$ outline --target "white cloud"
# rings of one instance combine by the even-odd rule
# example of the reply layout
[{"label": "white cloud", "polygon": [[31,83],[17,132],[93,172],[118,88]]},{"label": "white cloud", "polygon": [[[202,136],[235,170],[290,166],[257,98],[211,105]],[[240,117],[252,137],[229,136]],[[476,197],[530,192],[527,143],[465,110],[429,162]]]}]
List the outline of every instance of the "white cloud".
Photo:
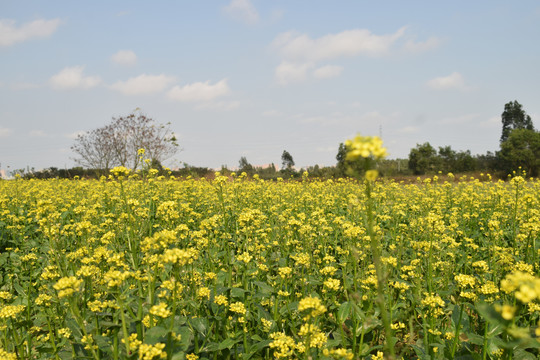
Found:
[{"label": "white cloud", "polygon": [[67,138],[72,139],[77,139],[79,135],[84,135],[88,132],[84,131],[78,131],[68,134],[63,135]]},{"label": "white cloud", "polygon": [[365,29],[358,29],[348,30],[335,34],[329,34],[319,38],[313,39],[305,34],[299,34],[292,32],[283,33],[277,36],[272,45],[282,56],[290,60],[305,61],[316,61],[346,56],[354,56],[362,54],[372,56],[377,56],[382,55],[388,52],[390,48],[398,39],[402,37],[405,31],[405,26],[392,34],[386,35],[376,35]]},{"label": "white cloud", "polygon": [[6,128],[0,127],[0,137],[5,137],[9,136],[12,132],[12,130],[8,128]]},{"label": "white cloud", "polygon": [[119,81],[111,85],[110,88],[126,95],[141,95],[157,93],[165,90],[165,88],[175,80],[174,77],[167,76],[163,74],[159,75],[149,75],[143,74],[136,77],[123,81]]},{"label": "white cloud", "polygon": [[313,72],[313,76],[318,79],[324,79],[336,77],[340,75],[344,68],[340,66],[328,65],[324,66],[317,69]]},{"label": "white cloud", "polygon": [[56,30],[60,23],[60,19],[44,20],[42,19],[23,24],[17,27],[14,20],[6,19],[0,19],[0,46],[8,46],[34,38],[45,38],[53,34]]},{"label": "white cloud", "polygon": [[253,5],[250,0],[232,0],[224,9],[226,13],[227,13],[234,18],[239,20],[247,24],[253,24],[257,23],[259,19],[259,15],[257,11]]},{"label": "white cloud", "polygon": [[275,70],[275,75],[278,83],[282,85],[303,81],[311,76],[317,79],[333,78],[339,76],[343,70],[343,66],[329,65],[319,67],[311,72],[317,65],[317,63],[323,60],[363,55],[368,56],[381,56],[387,54],[398,40],[404,36],[406,27],[402,27],[393,33],[385,35],[376,35],[365,29],[354,29],[332,34],[328,34],[318,38],[312,38],[306,34],[301,34],[291,31],[278,35],[271,44],[271,48],[278,53],[282,61]]},{"label": "white cloud", "polygon": [[240,105],[241,105],[239,101],[221,101],[217,102],[208,102],[202,103],[197,106],[196,107],[197,110],[204,110],[225,111],[229,111],[234,110],[240,107]]},{"label": "white cloud", "polygon": [[133,51],[129,50],[121,50],[116,53],[112,55],[111,60],[116,63],[120,65],[124,65],[128,66],[133,65],[137,62],[137,57],[135,53]]},{"label": "white cloud", "polygon": [[430,50],[439,46],[441,40],[435,37],[431,37],[426,40],[427,41],[419,42],[415,42],[411,40],[405,42],[404,47],[407,51],[416,53],[417,52],[421,52],[425,51]]},{"label": "white cloud", "polygon": [[57,74],[52,76],[49,81],[51,86],[55,89],[71,89],[80,88],[85,89],[94,87],[98,85],[102,80],[97,76],[83,76],[84,66],[75,66],[73,67],[67,67],[62,70]]},{"label": "white cloud", "polygon": [[32,137],[46,137],[49,135],[42,130],[33,130],[29,132],[29,136]]},{"label": "white cloud", "polygon": [[501,121],[501,116],[493,116],[488,119],[483,121],[479,123],[479,126],[483,128],[496,128],[500,127]]},{"label": "white cloud", "polygon": [[410,134],[418,133],[419,132],[419,128],[414,126],[407,126],[398,130],[399,133]]},{"label": "white cloud", "polygon": [[427,82],[427,86],[433,89],[440,90],[455,88],[464,88],[465,84],[464,85],[464,80],[461,74],[457,72],[453,72],[453,73],[447,76],[439,77],[432,79]]},{"label": "white cloud", "polygon": [[210,101],[230,93],[230,88],[228,87],[226,78],[212,85],[209,81],[203,82],[198,82],[186,85],[182,87],[178,86],[173,87],[168,93],[168,97],[173,100],[176,100],[184,102],[191,102]]},{"label": "white cloud", "polygon": [[307,79],[308,71],[313,68],[313,64],[309,63],[296,63],[284,61],[276,68],[275,73],[276,78],[279,84],[286,85],[292,83],[299,82],[303,81]]}]

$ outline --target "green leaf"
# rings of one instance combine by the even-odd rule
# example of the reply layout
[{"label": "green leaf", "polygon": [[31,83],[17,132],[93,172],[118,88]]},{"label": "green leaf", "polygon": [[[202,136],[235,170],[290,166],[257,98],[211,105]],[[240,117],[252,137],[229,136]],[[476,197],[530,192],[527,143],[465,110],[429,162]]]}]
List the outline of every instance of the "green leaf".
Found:
[{"label": "green leaf", "polygon": [[264,282],[258,281],[254,281],[253,283],[258,286],[263,294],[269,294],[273,293],[274,290],[273,287]]},{"label": "green leaf", "polygon": [[240,288],[231,288],[230,294],[231,292],[231,297],[243,298],[245,293],[249,292],[250,291]]},{"label": "green leaf", "polygon": [[513,359],[516,360],[537,360],[537,357],[533,354],[525,350],[521,349],[516,349],[513,355]]},{"label": "green leaf", "polygon": [[144,342],[152,345],[157,343],[161,340],[168,334],[169,330],[160,326],[155,326],[146,331],[145,335]]},{"label": "green leaf", "polygon": [[217,349],[220,350],[227,349],[231,349],[234,345],[240,341],[239,339],[235,340],[229,338],[219,343],[219,344]]},{"label": "green leaf", "polygon": [[199,333],[204,336],[205,336],[208,328],[207,320],[203,318],[193,318],[189,321],[191,325],[198,333]]},{"label": "green leaf", "polygon": [[185,358],[185,352],[183,351],[181,351],[176,353],[172,356],[172,360],[184,360]]},{"label": "green leaf", "polygon": [[479,345],[482,346],[484,342],[484,337],[473,333],[467,332],[465,333],[468,338],[468,342],[475,345]]},{"label": "green leaf", "polygon": [[337,317],[339,323],[343,324],[348,317],[349,317],[352,307],[350,302],[345,302],[341,304],[338,310]]}]

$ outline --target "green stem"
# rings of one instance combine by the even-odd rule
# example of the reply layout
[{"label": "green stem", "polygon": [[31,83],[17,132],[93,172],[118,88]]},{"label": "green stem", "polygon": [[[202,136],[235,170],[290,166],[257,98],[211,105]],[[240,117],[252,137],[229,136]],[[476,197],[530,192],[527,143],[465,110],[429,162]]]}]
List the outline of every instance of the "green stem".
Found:
[{"label": "green stem", "polygon": [[462,304],[460,308],[459,319],[458,317],[458,322],[456,325],[456,327],[453,341],[451,351],[451,356],[453,359],[456,350],[457,344],[459,338],[461,323],[464,309],[464,305]]},{"label": "green stem", "polygon": [[485,360],[486,360],[487,356],[487,348],[488,336],[487,338],[488,330],[488,323],[486,320],[485,324],[484,333],[483,345],[482,354],[482,359]]},{"label": "green stem", "polygon": [[374,230],[374,218],[373,199],[371,195],[371,182],[367,180],[365,182],[365,191],[367,199],[367,231],[370,239],[373,261],[377,277],[377,293],[376,302],[380,310],[386,337],[385,345],[386,349],[389,354],[388,359],[394,359],[395,355],[394,347],[390,341],[393,337],[393,333],[390,325],[390,321],[384,300],[385,278],[382,265],[380,242]]}]

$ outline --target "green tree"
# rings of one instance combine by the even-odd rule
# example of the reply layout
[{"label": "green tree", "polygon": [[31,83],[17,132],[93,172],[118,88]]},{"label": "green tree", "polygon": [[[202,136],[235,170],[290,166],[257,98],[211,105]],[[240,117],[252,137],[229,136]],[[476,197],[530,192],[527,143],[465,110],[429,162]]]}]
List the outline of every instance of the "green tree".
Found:
[{"label": "green tree", "polygon": [[336,170],[337,176],[360,176],[364,173],[363,159],[358,159],[353,161],[346,158],[348,150],[344,143],[340,143],[336,157],[337,162],[336,166]]},{"label": "green tree", "polygon": [[245,156],[242,156],[239,161],[239,171],[248,173],[248,174],[252,172],[253,170],[253,166],[250,164]]},{"label": "green tree", "polygon": [[502,120],[502,132],[500,140],[501,144],[506,141],[509,137],[512,130],[517,129],[521,129],[534,130],[533,124],[530,116],[526,114],[521,104],[516,101],[511,101],[505,104],[504,110],[501,116]]},{"label": "green tree", "polygon": [[509,137],[501,145],[501,149],[497,154],[499,168],[505,172],[505,175],[510,173],[520,167],[527,172],[528,175],[533,176],[538,176],[540,172],[540,132],[529,129],[516,129],[511,131]]},{"label": "green tree", "polygon": [[411,149],[409,155],[409,160],[408,165],[410,170],[412,170],[415,175],[419,175],[424,174],[429,171],[433,171],[437,167],[438,159],[437,153],[436,149],[427,142],[423,144],[418,144],[415,148]]},{"label": "green tree", "polygon": [[292,156],[288,151],[284,150],[281,157],[282,163],[282,169],[285,170],[292,170],[295,164],[295,163]]}]

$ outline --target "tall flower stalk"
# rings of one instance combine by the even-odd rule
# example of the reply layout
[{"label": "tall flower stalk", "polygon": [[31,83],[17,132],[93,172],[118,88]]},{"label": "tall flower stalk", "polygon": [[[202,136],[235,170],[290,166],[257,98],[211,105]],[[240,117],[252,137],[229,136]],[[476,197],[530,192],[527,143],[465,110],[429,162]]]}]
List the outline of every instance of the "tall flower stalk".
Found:
[{"label": "tall flower stalk", "polygon": [[374,209],[374,201],[372,195],[372,189],[374,182],[378,176],[378,171],[374,169],[376,161],[387,156],[387,151],[383,144],[382,140],[376,136],[362,136],[358,135],[352,139],[345,142],[347,151],[346,160],[350,162],[362,161],[364,174],[353,174],[351,175],[364,176],[365,192],[367,201],[366,206],[366,228],[370,241],[373,263],[375,268],[377,279],[377,295],[376,302],[380,311],[386,337],[386,341],[385,345],[388,359],[394,359],[395,353],[393,343],[393,332],[391,326],[391,322],[384,298],[384,291],[386,283],[386,277],[381,259],[381,247],[380,240],[375,230],[374,223],[375,210]]}]

